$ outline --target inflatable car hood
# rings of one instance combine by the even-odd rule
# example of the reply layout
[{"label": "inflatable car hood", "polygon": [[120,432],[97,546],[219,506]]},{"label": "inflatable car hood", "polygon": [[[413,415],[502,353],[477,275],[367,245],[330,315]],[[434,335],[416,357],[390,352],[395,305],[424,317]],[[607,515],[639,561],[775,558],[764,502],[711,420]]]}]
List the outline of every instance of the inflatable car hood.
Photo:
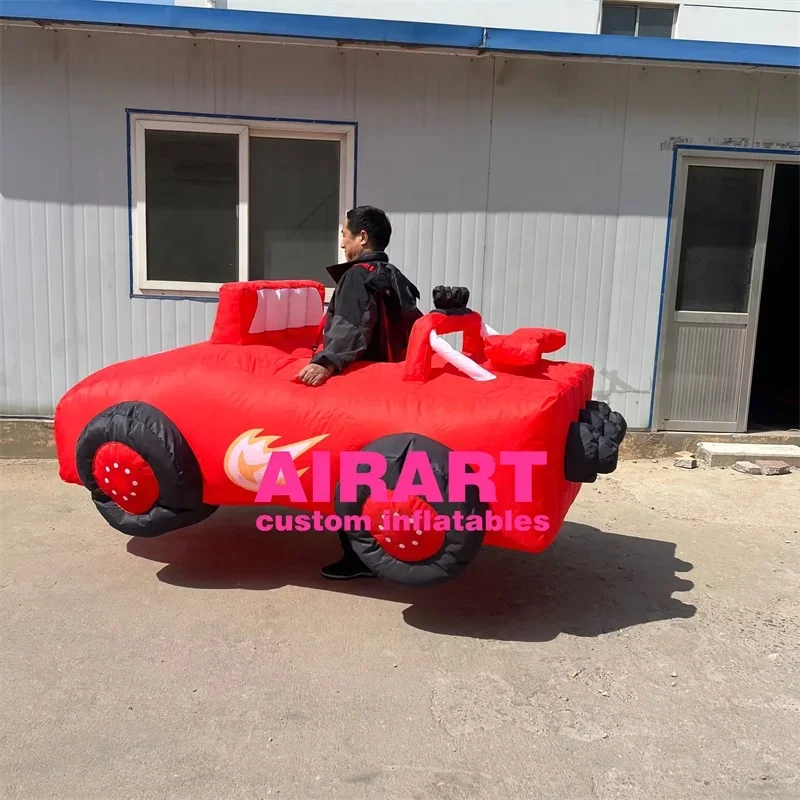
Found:
[{"label": "inflatable car hood", "polygon": [[[338,453],[368,448],[382,451],[393,464],[401,465],[406,453],[416,449],[435,450],[439,458],[449,450],[485,451],[497,459],[501,451],[526,450],[546,451],[547,465],[534,468],[532,501],[515,501],[513,467],[499,465],[493,479],[498,493],[492,511],[548,517],[548,530],[485,532],[486,544],[534,552],[550,545],[582,483],[614,468],[625,421],[602,404],[591,402],[593,371],[589,365],[548,360],[543,355],[565,346],[565,333],[546,329],[522,329],[505,336],[493,332],[459,297],[415,322],[405,361],[397,363],[360,363],[314,389],[297,382],[296,375],[310,357],[324,309],[324,287],[313,280],[236,282],[222,286],[210,341],[110,365],[85,378],[65,395],[55,413],[55,433],[61,478],[88,487],[100,511],[114,527],[131,534],[154,535],[200,520],[220,505],[253,505],[267,462],[276,449],[291,453],[307,495],[311,497],[311,460],[314,450],[331,451],[332,485],[337,482]],[[308,510],[341,511],[334,496],[331,502],[303,504]],[[459,332],[464,340],[460,353],[440,336]],[[436,476],[446,490],[446,464]],[[369,499],[364,493],[353,511],[361,509]]]}]

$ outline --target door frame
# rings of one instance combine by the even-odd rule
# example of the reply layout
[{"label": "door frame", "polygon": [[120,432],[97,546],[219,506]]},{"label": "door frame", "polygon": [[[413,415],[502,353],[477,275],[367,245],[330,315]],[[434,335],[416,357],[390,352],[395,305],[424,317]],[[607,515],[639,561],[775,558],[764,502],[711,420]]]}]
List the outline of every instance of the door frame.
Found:
[{"label": "door frame", "polygon": [[[758,322],[762,282],[773,190],[774,170],[778,163],[800,163],[800,151],[764,150],[684,145],[676,147],[674,157],[664,272],[662,280],[661,303],[655,365],[653,403],[649,428],[654,431],[665,430],[663,412],[665,405],[668,344],[676,297],[687,180],[689,165],[701,165],[723,167],[758,167],[764,170],[753,261],[753,268],[748,315],[752,317],[752,325],[748,325],[745,360],[742,379],[744,390],[740,397],[736,422],[726,424],[688,421],[693,432],[733,432],[745,430],[749,411],[753,365]],[[684,312],[688,317],[693,312]]]}]

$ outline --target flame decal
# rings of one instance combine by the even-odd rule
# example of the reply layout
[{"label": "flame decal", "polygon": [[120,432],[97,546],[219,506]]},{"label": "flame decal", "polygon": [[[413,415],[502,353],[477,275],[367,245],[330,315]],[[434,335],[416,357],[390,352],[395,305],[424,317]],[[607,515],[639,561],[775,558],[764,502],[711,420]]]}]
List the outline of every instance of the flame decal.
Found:
[{"label": "flame decal", "polygon": [[[248,491],[257,492],[263,475],[272,453],[277,452],[288,452],[293,461],[326,438],[329,434],[324,434],[299,441],[273,447],[272,444],[283,437],[272,435],[259,435],[263,429],[256,428],[245,432],[232,442],[225,455],[224,468],[227,475],[232,482]],[[309,468],[298,469],[298,476],[302,476]]]}]

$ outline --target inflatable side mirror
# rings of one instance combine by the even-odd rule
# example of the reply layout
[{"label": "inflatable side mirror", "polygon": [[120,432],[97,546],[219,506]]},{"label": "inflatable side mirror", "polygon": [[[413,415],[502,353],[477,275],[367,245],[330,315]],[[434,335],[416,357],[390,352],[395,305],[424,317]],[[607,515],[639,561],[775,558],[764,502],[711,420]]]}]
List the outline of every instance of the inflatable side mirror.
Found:
[{"label": "inflatable side mirror", "polygon": [[542,354],[554,352],[564,347],[566,343],[566,334],[562,331],[552,329],[534,328],[521,328],[508,335],[493,334],[485,337],[485,355],[496,366],[512,369],[522,367],[528,367],[536,365],[541,359]]}]

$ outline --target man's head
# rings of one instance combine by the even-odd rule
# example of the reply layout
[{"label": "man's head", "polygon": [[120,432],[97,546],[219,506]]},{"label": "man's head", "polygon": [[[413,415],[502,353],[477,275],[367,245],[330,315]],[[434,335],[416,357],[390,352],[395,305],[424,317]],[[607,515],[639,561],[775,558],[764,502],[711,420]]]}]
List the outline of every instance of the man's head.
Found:
[{"label": "man's head", "polygon": [[342,227],[341,247],[348,261],[359,258],[366,252],[383,252],[388,246],[392,232],[391,225],[386,215],[382,210],[369,206],[359,206],[348,211]]}]

